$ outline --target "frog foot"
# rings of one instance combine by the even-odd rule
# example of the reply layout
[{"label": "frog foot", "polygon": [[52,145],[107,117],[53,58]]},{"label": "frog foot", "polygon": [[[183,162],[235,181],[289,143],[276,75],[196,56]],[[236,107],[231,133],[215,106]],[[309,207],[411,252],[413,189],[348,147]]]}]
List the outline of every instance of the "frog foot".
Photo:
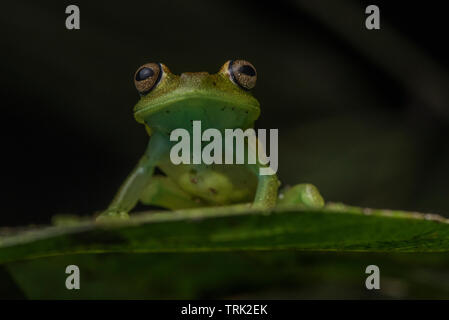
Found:
[{"label": "frog foot", "polygon": [[314,185],[310,184],[299,184],[292,187],[287,188],[280,193],[279,196],[277,206],[292,205],[301,205],[308,208],[316,208],[318,209],[324,206],[325,202],[318,190]]},{"label": "frog foot", "polygon": [[109,210],[102,212],[96,219],[97,222],[102,222],[119,221],[128,220],[129,218],[129,216],[127,212],[123,211]]}]

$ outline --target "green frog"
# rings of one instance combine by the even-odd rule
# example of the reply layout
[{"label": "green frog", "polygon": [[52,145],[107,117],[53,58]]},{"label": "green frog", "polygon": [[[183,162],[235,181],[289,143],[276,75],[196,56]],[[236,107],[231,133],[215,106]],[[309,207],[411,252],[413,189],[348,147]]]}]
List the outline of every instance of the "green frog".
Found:
[{"label": "green frog", "polygon": [[146,150],[135,167],[123,183],[106,211],[102,212],[100,217],[112,217],[127,218],[129,213],[139,201],[146,205],[151,205],[173,210],[211,206],[219,206],[243,203],[255,208],[269,209],[275,206],[290,205],[299,205],[312,208],[319,208],[324,205],[324,201],[316,187],[310,184],[298,184],[278,194],[279,182],[276,174],[266,175],[260,174],[260,168],[266,166],[259,161],[252,164],[174,164],[170,158],[170,151],[176,142],[170,140],[170,132],[181,127],[191,133],[193,121],[201,121],[202,129],[213,128],[220,130],[239,128],[243,129],[252,128],[260,113],[260,105],[250,92],[256,86],[257,74],[255,67],[249,62],[244,60],[230,60],[225,63],[216,74],[204,72],[173,74],[163,63],[148,63],[138,68],[134,76],[134,83],[141,97],[134,109],[135,120],[144,125],[150,137]]}]

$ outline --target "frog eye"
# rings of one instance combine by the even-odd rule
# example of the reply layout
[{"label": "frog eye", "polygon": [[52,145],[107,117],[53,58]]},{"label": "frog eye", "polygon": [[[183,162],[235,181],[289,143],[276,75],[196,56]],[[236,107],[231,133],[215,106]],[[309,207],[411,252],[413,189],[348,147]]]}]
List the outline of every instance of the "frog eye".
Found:
[{"label": "frog eye", "polygon": [[151,91],[159,82],[163,73],[161,65],[158,63],[147,63],[137,69],[134,77],[134,81],[136,88],[141,95],[145,95]]},{"label": "frog eye", "polygon": [[250,62],[243,60],[231,60],[228,66],[228,70],[231,80],[245,90],[249,90],[254,88],[256,84],[257,77],[257,73],[255,68]]}]

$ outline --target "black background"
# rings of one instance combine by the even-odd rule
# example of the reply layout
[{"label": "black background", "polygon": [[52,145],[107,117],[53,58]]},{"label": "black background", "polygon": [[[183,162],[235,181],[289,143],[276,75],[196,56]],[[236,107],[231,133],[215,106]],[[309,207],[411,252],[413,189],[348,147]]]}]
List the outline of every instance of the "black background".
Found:
[{"label": "black background", "polygon": [[[243,58],[252,62],[258,70],[258,83],[253,93],[261,104],[262,112],[257,127],[279,129],[279,176],[284,183],[310,182],[318,186],[326,200],[371,207],[413,210],[449,214],[449,147],[447,141],[449,130],[449,86],[446,12],[442,2],[376,1],[297,1],[249,1],[137,1],[115,2],[106,1],[48,2],[23,1],[3,3],[0,12],[0,26],[2,30],[0,58],[2,120],[2,175],[3,193],[0,226],[48,223],[55,213],[91,214],[106,207],[117,189],[144,150],[148,138],[143,127],[133,120],[132,108],[139,98],[131,78],[139,65],[152,61],[164,62],[175,73],[202,71],[215,72],[228,59]],[[381,12],[381,31],[367,31],[364,26],[366,4],[378,4]],[[76,3],[81,9],[81,30],[65,29],[65,7]]]}]

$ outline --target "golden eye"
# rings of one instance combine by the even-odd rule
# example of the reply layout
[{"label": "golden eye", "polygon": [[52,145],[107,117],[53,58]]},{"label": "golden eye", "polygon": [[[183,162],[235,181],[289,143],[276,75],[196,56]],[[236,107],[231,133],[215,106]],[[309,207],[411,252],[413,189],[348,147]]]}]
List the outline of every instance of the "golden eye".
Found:
[{"label": "golden eye", "polygon": [[228,69],[231,80],[245,90],[249,90],[254,88],[256,84],[257,77],[257,73],[255,68],[250,62],[243,60],[231,60],[229,63]]},{"label": "golden eye", "polygon": [[145,95],[151,91],[157,85],[161,78],[163,72],[160,63],[147,63],[137,69],[134,77],[134,81],[136,88],[141,95]]}]

